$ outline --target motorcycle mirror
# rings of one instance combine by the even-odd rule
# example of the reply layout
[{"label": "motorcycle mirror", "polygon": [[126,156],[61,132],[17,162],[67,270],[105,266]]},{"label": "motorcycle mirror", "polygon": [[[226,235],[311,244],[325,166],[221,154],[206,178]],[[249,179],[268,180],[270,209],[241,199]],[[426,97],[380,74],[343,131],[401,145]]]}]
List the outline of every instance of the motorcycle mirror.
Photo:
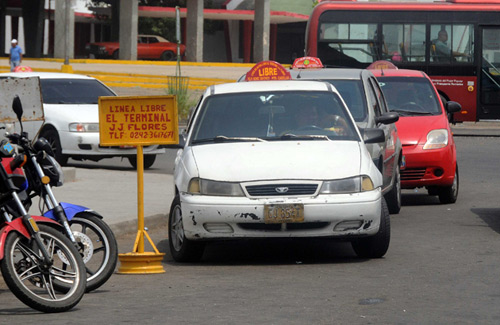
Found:
[{"label": "motorcycle mirror", "polygon": [[22,104],[19,97],[16,95],[13,100],[12,107],[19,121],[20,120],[21,120],[23,113],[23,109]]},{"label": "motorcycle mirror", "polygon": [[23,131],[22,118],[23,113],[23,109],[21,101],[18,95],[16,95],[13,100],[12,107],[20,123],[21,128],[21,132]]}]

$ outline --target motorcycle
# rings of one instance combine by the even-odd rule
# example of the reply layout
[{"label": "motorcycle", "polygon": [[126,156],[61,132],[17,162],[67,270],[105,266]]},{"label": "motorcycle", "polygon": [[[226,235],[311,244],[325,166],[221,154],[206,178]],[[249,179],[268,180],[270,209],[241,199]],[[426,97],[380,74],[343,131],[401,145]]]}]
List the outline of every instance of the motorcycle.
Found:
[{"label": "motorcycle", "polygon": [[[85,265],[78,251],[68,238],[62,234],[58,223],[45,217],[29,215],[26,210],[18,194],[26,184],[26,178],[20,168],[24,162],[25,156],[20,154],[13,158],[15,148],[6,140],[2,140],[0,144],[0,207],[2,219],[0,221],[0,269],[6,284],[16,297],[31,308],[44,312],[59,312],[66,311],[74,307],[81,299],[85,293],[86,281]],[[14,219],[10,218],[9,210],[17,212],[21,217]]]},{"label": "motorcycle", "polygon": [[[102,216],[96,212],[85,207],[64,202],[58,202],[52,190],[52,186],[61,186],[63,182],[63,172],[61,167],[55,159],[49,142],[43,138],[38,138],[33,144],[28,137],[27,132],[5,134],[11,143],[18,145],[27,158],[27,162],[23,167],[28,180],[28,188],[26,192],[30,195],[22,201],[26,207],[31,206],[33,197],[40,197],[40,211],[45,217],[59,222],[63,227],[64,233],[73,243],[77,248],[84,261],[87,272],[86,293],[94,290],[103,285],[112,275],[117,263],[118,249],[115,237],[109,226],[102,220]],[[22,118],[18,116],[20,123]]]}]

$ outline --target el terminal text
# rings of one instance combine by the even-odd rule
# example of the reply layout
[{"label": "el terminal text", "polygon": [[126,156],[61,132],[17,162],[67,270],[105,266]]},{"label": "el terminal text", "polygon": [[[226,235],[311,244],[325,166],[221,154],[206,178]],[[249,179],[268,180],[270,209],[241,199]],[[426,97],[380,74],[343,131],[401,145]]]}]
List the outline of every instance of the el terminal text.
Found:
[{"label": "el terminal text", "polygon": [[168,131],[168,122],[171,122],[166,105],[140,105],[138,108],[133,105],[117,105],[109,107],[109,113],[106,114],[106,123],[110,123],[109,125],[108,132],[110,139],[122,139],[127,137],[131,139],[173,138],[174,132]]}]

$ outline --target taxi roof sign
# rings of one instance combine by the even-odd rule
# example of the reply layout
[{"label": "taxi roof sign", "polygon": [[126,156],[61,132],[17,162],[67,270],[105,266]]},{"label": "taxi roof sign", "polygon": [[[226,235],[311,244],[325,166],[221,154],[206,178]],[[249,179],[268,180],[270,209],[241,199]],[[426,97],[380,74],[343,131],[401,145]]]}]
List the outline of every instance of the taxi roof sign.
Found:
[{"label": "taxi roof sign", "polygon": [[246,74],[245,81],[254,81],[277,80],[291,80],[291,75],[289,71],[279,63],[275,61],[263,61],[258,63]]},{"label": "taxi roof sign", "polygon": [[398,69],[397,66],[392,63],[392,62],[384,60],[380,60],[372,63],[366,68],[369,69],[373,70],[378,69],[382,69],[380,70],[387,69]]},{"label": "taxi roof sign", "polygon": [[303,69],[318,68],[322,68],[324,67],[320,59],[316,57],[306,56],[307,57],[303,57],[295,59],[292,68],[297,69]]}]

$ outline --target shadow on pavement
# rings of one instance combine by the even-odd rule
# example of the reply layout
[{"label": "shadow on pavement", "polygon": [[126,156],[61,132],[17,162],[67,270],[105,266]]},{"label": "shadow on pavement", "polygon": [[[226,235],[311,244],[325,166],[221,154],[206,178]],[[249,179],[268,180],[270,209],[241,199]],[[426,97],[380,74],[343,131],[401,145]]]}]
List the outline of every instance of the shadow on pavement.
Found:
[{"label": "shadow on pavement", "polygon": [[500,233],[500,208],[472,208],[471,211],[472,212],[480,217],[489,227],[495,231],[495,232]]},{"label": "shadow on pavement", "polygon": [[[234,265],[289,265],[312,264],[333,264],[358,263],[367,261],[367,259],[361,259],[356,256],[349,242],[341,242],[333,240],[323,239],[290,239],[259,239],[213,242],[208,242],[202,259],[198,265],[217,265],[221,266]],[[174,261],[171,255],[167,239],[161,241],[157,244],[157,248],[162,252],[166,253],[163,263],[179,266],[186,265],[192,266],[197,264],[186,263],[178,263]]]}]

